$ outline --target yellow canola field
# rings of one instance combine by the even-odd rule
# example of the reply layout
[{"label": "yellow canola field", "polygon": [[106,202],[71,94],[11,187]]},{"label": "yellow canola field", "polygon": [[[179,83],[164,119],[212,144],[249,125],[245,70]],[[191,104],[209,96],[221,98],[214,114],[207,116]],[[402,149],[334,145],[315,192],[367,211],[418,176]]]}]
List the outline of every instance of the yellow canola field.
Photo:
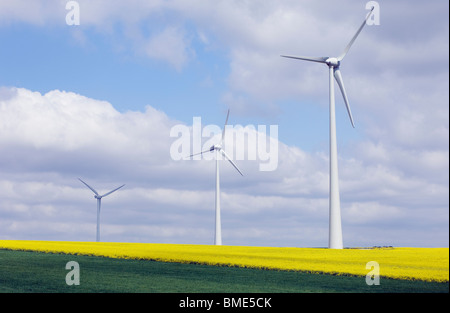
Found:
[{"label": "yellow canola field", "polygon": [[396,248],[374,249],[350,249],[336,250],[320,248],[291,248],[199,245],[128,243],[36,241],[22,241],[0,240],[0,249],[25,250],[53,253],[100,256],[114,258],[152,260],[157,261],[187,263],[194,263],[223,266],[232,266],[265,269],[300,271],[315,273],[327,273],[337,275],[347,275],[366,276],[371,269],[366,269],[366,264],[372,260],[379,264],[380,276],[398,279],[449,282],[449,248]]}]

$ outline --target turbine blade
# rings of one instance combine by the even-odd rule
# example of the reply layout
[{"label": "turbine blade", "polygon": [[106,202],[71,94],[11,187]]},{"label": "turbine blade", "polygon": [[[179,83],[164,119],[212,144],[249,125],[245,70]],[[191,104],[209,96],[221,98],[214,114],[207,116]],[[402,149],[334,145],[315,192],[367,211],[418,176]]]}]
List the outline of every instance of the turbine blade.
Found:
[{"label": "turbine blade", "polygon": [[374,9],[374,7],[372,7],[371,11],[370,11],[362,24],[347,46],[344,51],[338,58],[339,61],[343,61],[342,60],[346,55],[349,50],[360,33],[364,27],[368,19],[371,15]]},{"label": "turbine blade", "polygon": [[125,184],[121,186],[101,196],[102,197],[104,197],[112,193],[125,186]]},{"label": "turbine blade", "polygon": [[314,57],[296,56],[291,56],[281,55],[281,57],[296,59],[310,61],[322,63],[326,63],[326,60],[329,58],[327,57]]},{"label": "turbine blade", "polygon": [[349,103],[345,89],[341,73],[339,69],[340,68],[334,68],[334,76],[340,88],[342,95],[344,99],[350,120],[353,127],[354,129],[355,127]]},{"label": "turbine blade", "polygon": [[91,190],[95,193],[94,194],[98,196],[99,195],[97,191],[82,180],[79,178],[78,179]]},{"label": "turbine blade", "polygon": [[243,176],[244,176],[240,169],[237,166],[232,160],[225,152],[223,149],[220,149],[221,154],[228,160],[239,173]]},{"label": "turbine blade", "polygon": [[228,111],[225,123],[222,134],[222,144],[223,144],[225,136],[225,132],[228,121],[230,111],[228,108]]},{"label": "turbine blade", "polygon": [[202,154],[208,152],[213,151],[210,149],[206,150],[198,153],[192,154],[187,158],[192,158],[194,156]]}]

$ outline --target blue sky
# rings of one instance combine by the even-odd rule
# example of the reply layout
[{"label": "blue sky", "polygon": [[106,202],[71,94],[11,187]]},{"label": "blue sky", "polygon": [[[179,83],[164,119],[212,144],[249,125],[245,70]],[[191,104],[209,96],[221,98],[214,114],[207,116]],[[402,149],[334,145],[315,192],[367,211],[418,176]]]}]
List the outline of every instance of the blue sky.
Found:
[{"label": "blue sky", "polygon": [[[132,51],[114,51],[114,44],[104,37],[87,30],[89,42],[82,46],[73,41],[71,26],[37,28],[28,25],[15,27],[13,26],[2,29],[2,41],[11,42],[8,50],[2,50],[3,68],[12,74],[2,78],[3,85],[16,85],[29,88],[44,93],[53,89],[70,90],[97,99],[109,101],[120,111],[141,110],[147,105],[152,105],[170,108],[166,103],[173,103],[177,109],[187,108],[184,113],[215,99],[206,98],[214,92],[218,93],[215,87],[202,88],[203,80],[212,75],[216,79],[217,89],[222,88],[225,77],[219,77],[227,69],[220,55],[211,60],[211,56],[202,60],[202,64],[192,64],[189,69],[180,72],[163,63],[163,64],[134,55]],[[213,74],[209,68],[213,66],[220,68]]]},{"label": "blue sky", "polygon": [[[227,109],[231,110],[230,125],[278,125],[279,162],[276,171],[260,172],[256,163],[246,160],[238,162],[246,174],[243,180],[223,163],[223,228],[224,244],[290,246],[326,246],[328,232],[328,70],[325,65],[281,58],[280,54],[323,56],[339,55],[358,28],[367,12],[364,1],[348,0],[340,2],[340,10],[324,9],[335,6],[333,1],[178,1],[80,1],[80,25],[69,26],[65,22],[67,1],[0,1],[0,150],[0,238],[10,239],[89,240],[95,238],[95,203],[88,190],[76,180],[78,176],[102,190],[126,183],[125,188],[104,202],[104,239],[110,241],[163,242],[209,244],[213,241],[214,170],[211,161],[173,161],[169,154],[171,144],[170,129],[177,124],[192,126],[193,117],[201,117],[203,124],[223,125]],[[344,245],[448,246],[448,3],[441,1],[377,1],[380,5],[380,24],[365,27],[343,62],[341,68],[356,125],[352,128],[341,96],[336,84],[337,127],[344,237]]]},{"label": "blue sky", "polygon": [[[113,34],[100,33],[91,26],[78,25],[69,26],[59,21],[48,25],[38,26],[19,23],[14,23],[4,26],[0,31],[2,41],[8,43],[8,49],[2,49],[0,56],[2,61],[1,66],[8,75],[1,77],[0,83],[4,86],[22,87],[43,93],[56,89],[75,92],[91,98],[108,101],[119,111],[144,111],[146,104],[161,110],[170,116],[185,123],[192,123],[192,116],[202,116],[207,119],[206,123],[222,124],[227,106],[224,96],[229,90],[230,60],[230,48],[219,42],[205,44],[195,28],[188,24],[185,30],[190,41],[190,60],[180,68],[175,65],[156,59],[151,59],[128,47],[131,40],[122,34],[121,25],[116,25]],[[325,88],[321,105],[315,104],[313,100],[307,98],[300,101],[287,95],[285,99],[270,102],[268,107],[264,100],[251,99],[253,112],[244,111],[236,122],[243,125],[275,124],[280,126],[279,135],[288,144],[299,145],[308,150],[318,149],[328,142],[328,96]],[[344,143],[360,137],[360,131],[352,129],[345,119],[347,115],[340,94],[337,94],[338,119],[344,121],[339,123],[340,141]],[[156,21],[146,20],[138,30],[144,32],[157,32],[165,25],[173,23],[174,17],[167,17]],[[328,85],[327,68],[322,67],[324,87]],[[302,125],[302,130],[296,131],[294,125]],[[272,54],[268,58],[279,58],[279,54]],[[250,96],[238,94],[246,99]],[[300,66],[294,62],[291,66]],[[219,41],[213,37],[211,41]]]}]

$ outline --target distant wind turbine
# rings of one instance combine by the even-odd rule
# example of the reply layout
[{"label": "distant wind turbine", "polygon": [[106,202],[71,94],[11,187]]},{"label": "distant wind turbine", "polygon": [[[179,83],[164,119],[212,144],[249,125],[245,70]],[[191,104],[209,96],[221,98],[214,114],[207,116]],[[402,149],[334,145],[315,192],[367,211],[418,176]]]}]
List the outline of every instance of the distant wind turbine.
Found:
[{"label": "distant wind turbine", "polygon": [[228,110],[227,116],[224,127],[222,131],[222,137],[220,142],[210,147],[210,149],[194,154],[190,155],[190,157],[208,152],[215,152],[216,164],[216,182],[215,205],[215,245],[222,245],[221,223],[220,200],[220,190],[219,167],[219,154],[229,161],[234,168],[243,176],[243,173],[226,153],[223,147],[225,139],[225,132],[229,116],[230,111]]},{"label": "distant wind turbine", "polygon": [[343,81],[340,69],[341,62],[344,58],[358,36],[375,8],[373,6],[366,18],[343,52],[339,57],[316,57],[290,56],[281,55],[283,57],[327,64],[329,68],[329,84],[330,136],[330,177],[329,222],[329,248],[336,249],[342,249],[343,245],[341,219],[340,200],[339,192],[338,169],[337,153],[336,132],[335,109],[334,83],[333,76],[336,80],[340,88],[352,126],[355,127]]},{"label": "distant wind turbine", "polygon": [[94,196],[97,200],[97,228],[96,241],[99,242],[100,240],[100,218],[101,200],[102,198],[107,196],[116,191],[124,186],[125,186],[125,184],[113,190],[102,195],[99,195],[99,194],[95,189],[90,186],[85,182],[79,178],[78,178],[80,181],[92,191],[93,191],[95,195]]}]

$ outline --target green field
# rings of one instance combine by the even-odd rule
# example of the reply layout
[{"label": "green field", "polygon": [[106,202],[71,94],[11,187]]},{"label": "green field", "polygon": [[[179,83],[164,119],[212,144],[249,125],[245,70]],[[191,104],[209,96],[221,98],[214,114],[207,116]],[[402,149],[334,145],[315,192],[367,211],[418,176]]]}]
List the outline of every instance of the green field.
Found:
[{"label": "green field", "polygon": [[[19,292],[24,293],[118,293],[276,293],[333,293],[337,292],[364,293],[412,293],[416,292],[425,293],[449,293],[449,283],[434,283],[418,281],[409,281],[381,278],[380,285],[367,286],[364,277],[337,276],[284,271],[264,270],[230,267],[224,267],[190,264],[169,263],[139,260],[112,259],[100,257],[32,252],[5,250],[0,250],[0,292],[5,293]],[[80,269],[80,285],[67,286],[65,278],[69,271],[64,268],[69,261],[75,261],[79,263]]]}]

